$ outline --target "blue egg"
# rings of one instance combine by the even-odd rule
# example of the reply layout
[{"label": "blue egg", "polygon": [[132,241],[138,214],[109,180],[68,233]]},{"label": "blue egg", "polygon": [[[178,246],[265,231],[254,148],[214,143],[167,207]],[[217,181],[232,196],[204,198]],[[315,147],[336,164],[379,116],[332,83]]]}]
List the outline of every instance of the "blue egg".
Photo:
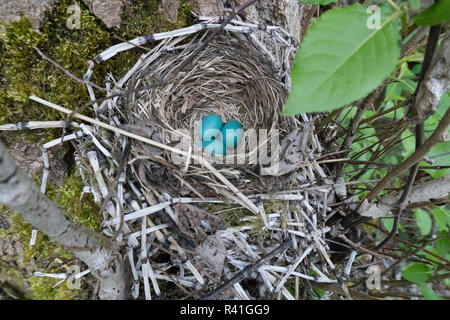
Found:
[{"label": "blue egg", "polygon": [[230,120],[223,126],[221,131],[222,133],[222,139],[224,143],[226,148],[233,148],[237,146],[242,137],[243,132],[241,123],[239,121],[235,120]]},{"label": "blue egg", "polygon": [[200,139],[204,141],[208,141],[215,140],[220,133],[222,128],[223,124],[222,120],[220,116],[216,114],[209,114],[202,119],[199,130]]},{"label": "blue egg", "polygon": [[223,142],[219,140],[215,140],[207,142],[203,141],[204,151],[206,153],[212,155],[225,155],[226,153],[226,149]]},{"label": "blue egg", "polygon": [[202,141],[198,142],[197,146],[200,147],[205,148],[211,143],[215,141],[216,140],[210,140],[208,141]]}]

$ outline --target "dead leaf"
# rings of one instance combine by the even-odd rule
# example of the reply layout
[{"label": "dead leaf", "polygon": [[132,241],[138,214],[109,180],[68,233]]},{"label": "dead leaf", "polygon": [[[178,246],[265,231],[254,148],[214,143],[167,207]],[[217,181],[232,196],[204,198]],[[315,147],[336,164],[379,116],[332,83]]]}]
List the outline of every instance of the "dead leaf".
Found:
[{"label": "dead leaf", "polygon": [[222,240],[218,235],[212,235],[207,237],[205,241],[200,245],[195,248],[195,252],[201,257],[212,270],[214,270],[218,277],[220,277],[223,271],[224,265],[225,260],[227,252],[224,244]]},{"label": "dead leaf", "polygon": [[265,168],[261,168],[261,174],[264,175],[280,176],[288,173],[294,171],[303,160],[304,159],[302,146],[303,144],[302,135],[303,137],[302,128],[297,128],[286,136],[281,142],[280,153],[280,160],[271,166]]},{"label": "dead leaf", "polygon": [[[198,240],[203,240],[207,238],[207,234],[214,234],[217,230],[221,230],[226,228],[226,224],[223,219],[219,216],[214,215],[202,209],[192,205],[188,204],[177,204],[175,207],[175,213],[178,219],[178,226],[182,232],[186,234],[192,238]],[[204,221],[208,227],[207,227],[200,222]]]}]

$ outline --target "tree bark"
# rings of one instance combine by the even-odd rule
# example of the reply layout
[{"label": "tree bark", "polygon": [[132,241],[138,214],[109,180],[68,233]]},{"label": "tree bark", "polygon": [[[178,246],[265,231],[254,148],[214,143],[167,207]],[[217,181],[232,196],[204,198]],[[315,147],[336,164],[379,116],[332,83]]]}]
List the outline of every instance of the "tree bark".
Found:
[{"label": "tree bark", "polygon": [[[302,3],[297,0],[271,0],[269,1],[260,1],[254,5],[245,10],[245,15],[258,22],[268,25],[275,25],[283,28],[290,33],[297,45],[299,44],[309,25],[312,14],[318,6]],[[212,0],[192,0],[193,9],[197,14],[209,16],[214,15],[219,15],[223,14],[224,7],[222,1]],[[236,0],[236,6],[241,5],[247,0]],[[164,2],[170,2],[170,0]]]},{"label": "tree bark", "polygon": [[[442,95],[450,90],[450,27],[447,27],[442,37],[442,40],[439,51],[435,53],[430,66],[427,70],[422,81],[420,81],[417,91],[413,108],[415,116],[408,120],[412,123],[422,123],[431,115],[435,112],[440,102]],[[439,32],[438,30],[437,38],[439,38]]]},{"label": "tree bark", "polygon": [[76,225],[71,221],[60,211],[55,203],[42,194],[26,174],[20,169],[9,155],[5,146],[0,141],[0,202],[13,210],[33,226],[43,232],[63,246],[69,249],[77,258],[86,263],[90,270],[100,281],[99,299],[125,299],[129,297],[130,275],[128,263],[122,258],[116,246],[101,240],[101,236],[87,230],[84,226]]},{"label": "tree bark", "polygon": [[[450,190],[450,175],[441,177],[413,187],[405,202],[407,206],[412,204],[426,202],[435,199],[439,199],[448,197]],[[390,215],[394,209],[400,198],[402,192],[398,192],[393,195],[385,197],[375,204],[372,204],[364,210],[360,211],[362,216],[377,218]]]}]

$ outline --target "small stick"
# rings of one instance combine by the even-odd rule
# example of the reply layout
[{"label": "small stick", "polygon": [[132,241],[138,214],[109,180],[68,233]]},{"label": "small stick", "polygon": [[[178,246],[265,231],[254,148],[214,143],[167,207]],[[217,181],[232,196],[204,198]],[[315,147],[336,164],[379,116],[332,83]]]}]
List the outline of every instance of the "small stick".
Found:
[{"label": "small stick", "polygon": [[[110,125],[105,123],[74,112],[74,116],[80,119],[91,123],[112,131],[149,144],[162,149],[179,154],[186,157],[188,153],[181,150],[158,142],[127,131]],[[256,214],[260,214],[260,210],[238,189],[224,176],[202,157],[196,155],[192,155],[192,158],[198,161],[202,164],[209,170],[232,191],[239,197],[242,202],[242,205],[251,211]],[[72,112],[71,110],[47,101],[36,96],[32,95],[30,99],[64,113],[69,114]]]},{"label": "small stick", "polygon": [[49,62],[56,67],[61,70],[67,75],[75,81],[80,83],[82,84],[89,85],[101,91],[105,92],[107,91],[106,89],[99,86],[90,81],[80,79],[69,71],[56,62],[51,59],[44,54],[35,46],[31,47],[45,60]]},{"label": "small stick", "polygon": [[283,252],[286,249],[292,246],[292,241],[288,240],[279,245],[278,247],[273,250],[266,256],[259,259],[254,265],[249,265],[243,269],[239,272],[233,277],[225,283],[220,286],[209,293],[200,298],[200,300],[212,300],[222,293],[227,290],[235,284],[241,281],[249,276],[253,272],[269,261],[273,257],[279,253]]},{"label": "small stick", "polygon": [[358,251],[361,251],[372,255],[378,258],[379,259],[383,259],[388,257],[384,255],[379,253],[365,248],[360,246],[353,242],[344,235],[342,235],[339,237],[345,241],[345,242]]},{"label": "small stick", "polygon": [[[393,227],[391,231],[385,239],[374,248],[378,250],[391,241],[391,240],[398,231],[398,226],[403,212],[408,203],[407,204],[407,199],[412,187],[419,169],[419,162],[416,162],[411,168],[404,190],[397,204],[395,218]],[[415,100],[420,86],[421,86],[426,73],[431,63],[439,38],[441,27],[438,25],[431,27],[428,41],[419,81],[414,94],[413,107],[418,108],[421,107],[416,106]],[[415,131],[416,137],[416,151],[424,143],[424,126],[423,122],[416,125]]]}]

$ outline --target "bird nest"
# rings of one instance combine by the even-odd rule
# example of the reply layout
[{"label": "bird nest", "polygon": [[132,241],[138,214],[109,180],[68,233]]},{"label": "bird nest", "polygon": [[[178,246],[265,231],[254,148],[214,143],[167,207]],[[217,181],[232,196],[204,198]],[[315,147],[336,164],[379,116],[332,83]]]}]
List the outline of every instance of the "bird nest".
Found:
[{"label": "bird nest", "polygon": [[[281,117],[280,112],[290,86],[290,63],[294,50],[289,34],[281,28],[262,25],[234,18],[203,50],[197,50],[220,25],[220,17],[199,17],[200,24],[166,33],[141,37],[113,46],[94,58],[85,77],[89,79],[94,64],[109,59],[119,52],[140,47],[150,40],[162,40],[154,48],[142,55],[133,68],[118,81],[109,76],[106,85],[109,98],[98,105],[91,84],[87,83],[97,120],[93,121],[94,127],[80,124],[81,130],[66,139],[78,139],[80,145],[76,156],[86,188],[102,208],[102,231],[127,247],[127,254],[134,280],[132,296],[149,298],[155,295],[173,298],[189,298],[294,299],[289,288],[298,293],[301,288],[311,287],[309,283],[343,283],[328,255],[331,228],[325,222],[337,212],[330,205],[334,203],[335,189],[320,159],[324,150],[314,132],[315,117],[303,114],[299,117]],[[223,161],[217,164],[196,148],[198,122],[208,113],[218,113],[225,121],[235,119],[242,123],[244,132],[255,130],[258,140],[243,139],[243,161]],[[269,163],[251,162],[253,155],[267,152],[269,144],[271,154]],[[230,159],[239,160],[239,144],[236,153]],[[353,260],[349,261],[345,269],[347,276]],[[103,131],[102,127],[115,132]]]},{"label": "bird nest", "polygon": [[[121,127],[159,142],[208,159],[212,163],[217,164],[216,168],[244,167],[259,172],[260,161],[254,159],[259,153],[270,158],[269,140],[282,137],[296,127],[296,119],[279,116],[289,89],[290,80],[289,76],[290,62],[294,48],[289,37],[276,33],[278,27],[270,29],[243,24],[236,26],[215,37],[201,52],[197,53],[197,49],[205,40],[205,34],[198,33],[189,40],[184,35],[166,40],[139,60],[123,82],[123,87],[132,92],[117,100],[116,105],[120,113]],[[188,167],[187,163],[201,165],[194,157],[180,160],[177,154],[150,147],[146,143],[134,142],[132,153],[145,168],[138,172],[142,178],[167,190],[173,195],[179,195],[181,190],[187,194],[193,191],[180,186],[180,177],[185,175]],[[211,158],[203,150],[199,143],[198,127],[202,118],[211,113],[219,114],[224,122],[234,119],[242,124],[244,136],[239,146],[233,151],[228,150],[226,158],[220,156]],[[213,175],[202,170],[190,170],[189,174],[203,181]],[[209,193],[210,189],[199,186],[198,194]],[[180,66],[188,59],[192,59],[188,66],[180,70]],[[260,136],[261,129],[264,130],[264,136]]]},{"label": "bird nest", "polygon": [[[253,129],[279,127],[279,116],[286,94],[286,90],[282,81],[285,70],[276,70],[265,55],[256,48],[251,42],[229,36],[220,36],[214,40],[197,56],[185,70],[177,73],[158,87],[145,90],[133,95],[125,104],[128,115],[128,123],[144,123],[155,124],[169,132],[181,129],[191,129],[197,127],[200,120],[207,114],[216,113],[220,115],[225,122],[232,119],[238,119],[242,124],[244,129]],[[187,58],[199,45],[198,41],[193,41],[188,45],[179,49],[164,50],[169,43],[159,51],[146,57],[146,61],[135,72],[127,83],[127,89],[137,89],[142,86],[150,86],[159,80],[166,77],[168,70],[175,68]]]}]

